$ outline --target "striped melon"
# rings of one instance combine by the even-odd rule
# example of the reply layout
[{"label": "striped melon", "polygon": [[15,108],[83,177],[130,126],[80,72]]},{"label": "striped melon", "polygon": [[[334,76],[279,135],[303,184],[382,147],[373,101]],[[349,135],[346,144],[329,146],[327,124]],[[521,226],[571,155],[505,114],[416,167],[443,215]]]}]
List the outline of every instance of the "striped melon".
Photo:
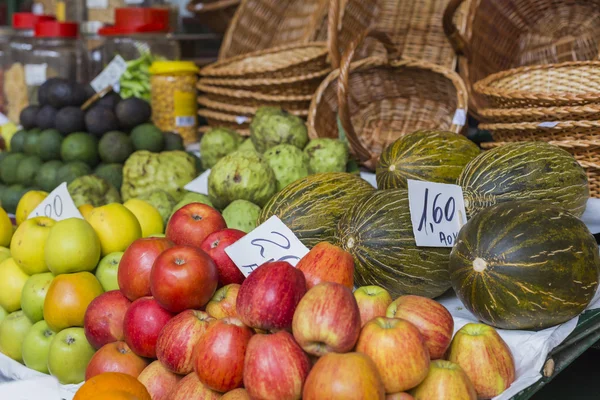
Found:
[{"label": "striped melon", "polygon": [[402,188],[376,192],[350,209],[339,221],[335,243],[352,254],[355,260],[355,282],[357,286],[377,285],[386,289],[394,298],[407,293],[432,298],[441,295],[451,286],[448,272],[449,248],[439,248],[417,247],[414,239],[407,191]]},{"label": "striped melon", "polygon": [[591,301],[597,289],[600,270],[600,259],[596,241],[582,221],[564,209],[541,201],[505,202],[481,211],[462,228],[450,257],[450,270],[452,285],[459,298],[474,315],[486,324],[505,329],[541,329],[565,322],[582,312]]},{"label": "striped melon", "polygon": [[451,132],[423,130],[401,137],[385,149],[381,155],[376,170],[378,189],[406,188],[408,179],[454,184],[465,166],[480,153],[479,147],[465,137]]},{"label": "striped melon", "polygon": [[485,208],[499,203],[516,200],[543,200],[567,209],[577,216],[582,216],[589,196],[588,179],[584,170],[568,152],[556,146],[543,142],[513,143],[482,153],[465,167],[457,182],[463,189],[467,214],[470,217]]},{"label": "striped melon", "polygon": [[337,223],[342,214],[348,210],[354,203],[375,190],[370,184],[358,176],[347,173],[323,173],[308,176],[292,183],[276,194],[263,208],[257,222],[259,225],[276,214],[295,234],[306,246],[311,247],[323,241],[332,241]]}]

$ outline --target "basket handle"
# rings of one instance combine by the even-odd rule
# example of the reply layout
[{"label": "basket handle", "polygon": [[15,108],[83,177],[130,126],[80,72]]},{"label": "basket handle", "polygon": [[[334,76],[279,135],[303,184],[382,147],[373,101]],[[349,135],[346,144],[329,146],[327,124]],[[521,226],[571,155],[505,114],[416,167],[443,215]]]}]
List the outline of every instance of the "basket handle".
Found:
[{"label": "basket handle", "polygon": [[454,17],[457,11],[465,0],[450,0],[450,1],[445,10],[443,17],[443,28],[446,35],[457,55],[464,55],[467,59],[470,59],[470,49],[467,40],[463,37],[454,23]]},{"label": "basket handle", "polygon": [[349,77],[353,58],[358,48],[367,36],[375,38],[383,44],[388,52],[388,57],[392,52],[396,51],[395,47],[387,34],[377,31],[370,31],[360,35],[350,43],[346,52],[342,58],[339,69],[338,84],[338,111],[341,125],[345,132],[351,148],[360,161],[368,167],[374,168],[378,158],[373,159],[369,150],[364,147],[355,131],[350,118],[349,99]]},{"label": "basket handle", "polygon": [[338,27],[340,15],[340,2],[343,0],[329,0],[328,24],[327,22],[328,36],[328,43],[330,56],[333,69],[338,69],[340,66],[341,57],[339,47],[338,31]]}]

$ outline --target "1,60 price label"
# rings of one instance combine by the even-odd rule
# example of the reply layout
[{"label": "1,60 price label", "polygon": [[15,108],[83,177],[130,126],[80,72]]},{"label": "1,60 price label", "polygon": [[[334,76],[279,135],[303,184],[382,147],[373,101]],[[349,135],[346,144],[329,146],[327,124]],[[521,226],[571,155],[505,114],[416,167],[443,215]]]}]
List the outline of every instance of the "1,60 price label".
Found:
[{"label": "1,60 price label", "polygon": [[43,200],[33,211],[29,216],[28,219],[43,216],[59,221],[70,218],[77,218],[84,219],[77,208],[68,191],[66,183],[62,183]]},{"label": "1,60 price label", "polygon": [[409,203],[413,230],[417,246],[428,247],[454,247],[459,230],[466,222],[466,215],[462,187],[455,185],[420,181],[408,180]]},{"label": "1,60 price label", "polygon": [[278,217],[274,216],[264,223],[224,250],[240,270],[246,277],[253,271],[261,265],[268,262],[277,261],[286,261],[295,266],[309,251],[283,222]]}]

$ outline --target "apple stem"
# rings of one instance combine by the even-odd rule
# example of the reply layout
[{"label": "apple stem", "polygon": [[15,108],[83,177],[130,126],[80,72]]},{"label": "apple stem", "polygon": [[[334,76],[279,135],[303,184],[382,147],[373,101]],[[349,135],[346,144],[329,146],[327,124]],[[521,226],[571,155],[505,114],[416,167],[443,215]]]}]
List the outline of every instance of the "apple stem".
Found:
[{"label": "apple stem", "polygon": [[193,214],[192,217],[195,221],[199,221],[202,220],[202,216],[201,216],[197,214]]},{"label": "apple stem", "polygon": [[74,344],[76,340],[71,336],[67,336],[66,340],[66,344],[69,345]]}]

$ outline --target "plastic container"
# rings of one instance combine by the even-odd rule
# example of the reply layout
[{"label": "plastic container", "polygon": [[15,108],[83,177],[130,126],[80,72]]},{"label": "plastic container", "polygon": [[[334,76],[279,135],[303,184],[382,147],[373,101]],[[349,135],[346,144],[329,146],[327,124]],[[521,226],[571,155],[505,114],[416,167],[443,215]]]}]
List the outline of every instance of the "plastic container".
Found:
[{"label": "plastic container", "polygon": [[0,27],[0,113],[5,114],[6,97],[4,93],[4,74],[6,70],[10,64],[10,56],[9,48],[10,38],[12,34],[12,30],[4,27]]},{"label": "plastic container", "polygon": [[114,26],[106,27],[99,30],[99,34],[104,38],[104,63],[108,64],[117,55],[121,56],[127,62],[127,69],[121,78],[120,87],[120,95],[125,98],[133,96],[140,97],[150,101],[150,77],[148,69],[154,61],[167,60],[176,60],[180,58],[180,50],[179,43],[167,34],[169,30],[169,13],[167,9],[151,8],[122,8],[116,10],[115,18],[116,22]]},{"label": "plastic container", "polygon": [[27,65],[33,63],[31,59],[34,41],[34,27],[38,22],[49,21],[53,21],[54,17],[46,15],[37,15],[30,13],[15,13],[13,16],[13,32],[11,37],[9,46],[10,56],[10,65],[4,75],[4,92],[6,96],[6,109],[8,118],[14,122],[18,122],[21,110],[29,105],[30,101],[27,88],[27,80],[26,73]]},{"label": "plastic container", "polygon": [[196,88],[198,69],[194,63],[181,61],[155,61],[150,68],[151,78],[151,103],[153,111],[153,122],[159,129],[176,133],[182,137],[186,145],[197,141],[197,104],[196,99],[197,95]]},{"label": "plastic container", "polygon": [[103,23],[96,21],[89,21],[80,25],[80,31],[81,39],[86,50],[85,63],[87,66],[87,76],[89,82],[101,73],[104,67],[104,38],[97,33],[104,25]]}]

